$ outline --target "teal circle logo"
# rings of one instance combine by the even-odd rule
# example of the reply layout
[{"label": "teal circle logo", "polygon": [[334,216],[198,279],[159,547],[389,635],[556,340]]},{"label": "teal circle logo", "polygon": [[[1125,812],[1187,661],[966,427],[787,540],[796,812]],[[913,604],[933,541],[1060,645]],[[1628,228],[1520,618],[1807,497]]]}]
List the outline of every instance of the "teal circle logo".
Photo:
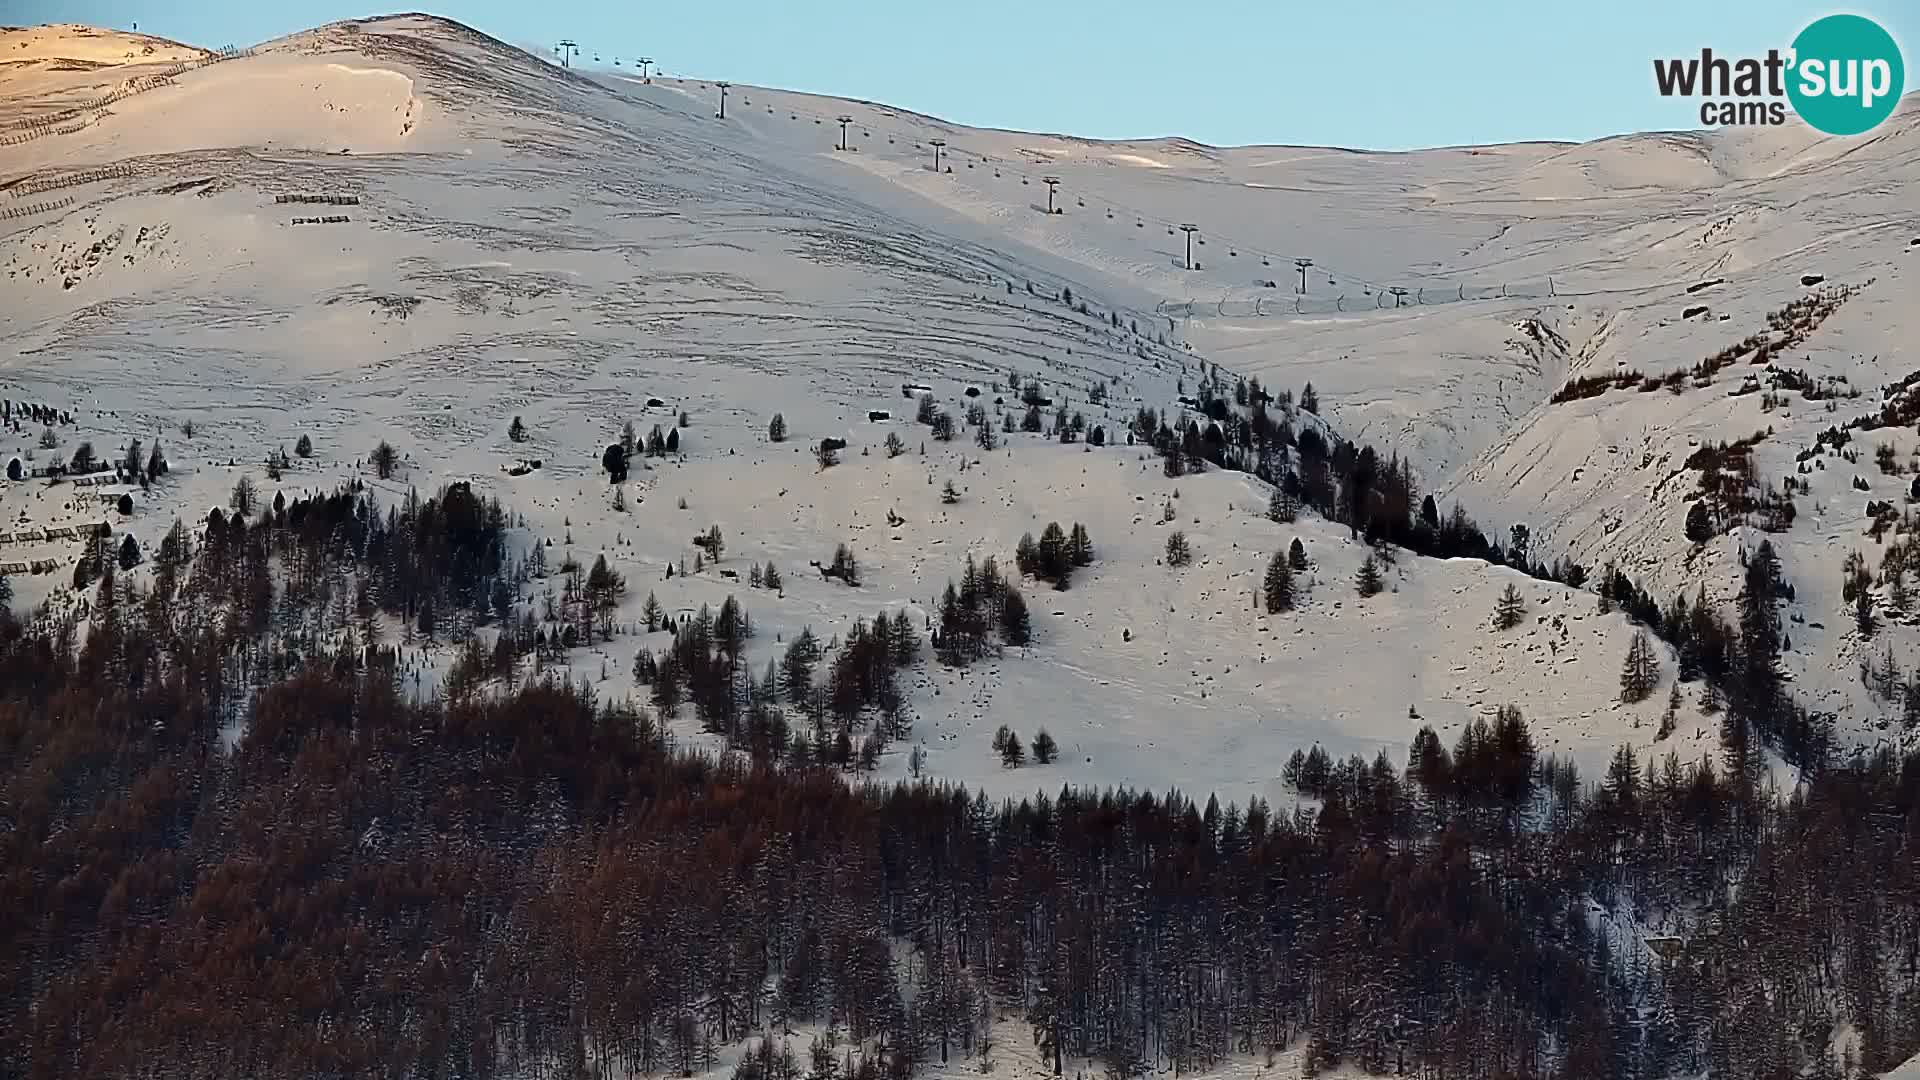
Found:
[{"label": "teal circle logo", "polygon": [[1904,67],[1900,51],[1892,36],[1873,20],[1854,14],[1837,14],[1821,18],[1805,27],[1793,41],[1793,57],[1787,92],[1794,109],[1807,124],[1824,133],[1843,136],[1856,135],[1870,130],[1889,117],[1897,105],[1904,88]]}]

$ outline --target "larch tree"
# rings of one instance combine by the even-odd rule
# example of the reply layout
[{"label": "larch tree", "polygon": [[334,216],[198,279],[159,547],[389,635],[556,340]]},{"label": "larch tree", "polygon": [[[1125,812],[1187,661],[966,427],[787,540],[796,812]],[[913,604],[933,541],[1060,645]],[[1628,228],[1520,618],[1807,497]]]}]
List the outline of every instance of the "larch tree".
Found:
[{"label": "larch tree", "polygon": [[1511,629],[1521,624],[1525,611],[1525,602],[1515,583],[1509,582],[1496,603],[1494,622],[1496,629],[1503,630]]},{"label": "larch tree", "polygon": [[1649,637],[1644,629],[1636,629],[1623,665],[1620,681],[1621,687],[1621,701],[1629,703],[1644,701],[1659,686],[1660,666]]}]

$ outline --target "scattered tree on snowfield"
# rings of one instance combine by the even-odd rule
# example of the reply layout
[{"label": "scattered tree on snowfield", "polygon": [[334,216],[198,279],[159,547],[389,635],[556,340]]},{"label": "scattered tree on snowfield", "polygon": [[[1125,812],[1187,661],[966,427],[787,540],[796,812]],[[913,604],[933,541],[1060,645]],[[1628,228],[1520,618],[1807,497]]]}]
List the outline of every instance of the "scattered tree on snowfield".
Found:
[{"label": "scattered tree on snowfield", "polygon": [[1517,587],[1514,583],[1509,582],[1496,603],[1494,622],[1496,629],[1503,630],[1511,629],[1521,624],[1525,611],[1525,601]]},{"label": "scattered tree on snowfield", "polygon": [[1188,565],[1192,557],[1191,549],[1184,532],[1177,530],[1169,534],[1165,547],[1165,559],[1168,566],[1176,568]]},{"label": "scattered tree on snowfield", "polygon": [[1294,586],[1291,569],[1284,554],[1276,552],[1269,562],[1263,584],[1266,611],[1271,615],[1294,609]]},{"label": "scattered tree on snowfield", "polygon": [[1378,594],[1383,588],[1383,581],[1376,557],[1370,552],[1363,562],[1356,576],[1356,592],[1363,598]]},{"label": "scattered tree on snowfield", "polygon": [[1057,755],[1058,747],[1054,738],[1043,728],[1036,736],[1032,744],[1032,752],[1034,761],[1038,764],[1044,765],[1052,763]]},{"label": "scattered tree on snowfield", "polygon": [[618,485],[624,483],[628,475],[628,456],[621,443],[609,443],[603,452],[601,463],[603,470],[607,473],[610,484]]}]

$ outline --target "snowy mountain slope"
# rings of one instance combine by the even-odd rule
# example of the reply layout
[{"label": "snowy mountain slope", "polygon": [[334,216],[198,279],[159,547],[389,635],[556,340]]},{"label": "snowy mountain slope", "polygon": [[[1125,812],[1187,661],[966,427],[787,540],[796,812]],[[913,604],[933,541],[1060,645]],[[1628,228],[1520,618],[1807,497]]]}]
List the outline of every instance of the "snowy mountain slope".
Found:
[{"label": "snowy mountain slope", "polygon": [[[0,222],[9,299],[0,304],[0,395],[76,411],[55,454],[158,438],[179,468],[123,525],[150,547],[175,515],[198,519],[246,473],[272,493],[320,490],[353,475],[382,437],[411,460],[382,498],[469,477],[529,517],[529,532],[585,558],[603,550],[629,577],[628,622],[650,589],[672,611],[740,594],[759,626],[754,668],[805,624],[825,636],[883,608],[927,606],[969,553],[1009,560],[1017,537],[1052,520],[1087,523],[1101,559],[1064,594],[1030,591],[1040,639],[1030,656],[926,675],[912,702],[931,770],[1010,792],[1081,781],[1275,795],[1285,754],[1317,740],[1336,753],[1400,752],[1423,719],[1450,738],[1474,713],[1519,703],[1549,750],[1573,753],[1593,776],[1619,741],[1646,746],[1665,695],[1633,708],[1614,703],[1629,627],[1583,594],[1474,564],[1402,560],[1390,592],[1361,603],[1350,586],[1364,550],[1324,522],[1266,523],[1264,486],[1233,474],[1167,480],[1139,450],[1066,446],[1021,433],[996,452],[928,440],[900,386],[923,383],[958,414],[974,386],[990,404],[1017,372],[1116,438],[1139,404],[1172,409],[1208,360],[1287,390],[1313,380],[1338,431],[1410,454],[1425,485],[1458,499],[1492,528],[1528,521],[1543,553],[1630,563],[1654,584],[1730,583],[1733,537],[1688,564],[1679,543],[1679,480],[1657,487],[1691,439],[1737,438],[1758,422],[1758,397],[1726,398],[1742,367],[1706,390],[1547,403],[1567,377],[1624,364],[1664,372],[1752,332],[1814,272],[1869,287],[1843,305],[1806,346],[1865,389],[1888,379],[1912,311],[1899,290],[1915,111],[1889,136],[1844,155],[1811,140],[1674,136],[1384,155],[1292,148],[1210,149],[1169,139],[1113,143],[965,129],[890,109],[735,85],[722,123],[711,84],[569,73],[437,18],[401,16],[297,34],[89,113],[82,127],[15,146],[4,181],[128,165],[133,174],[59,186],[75,203]],[[684,459],[637,473],[628,514],[614,512],[598,456],[624,423],[671,425],[685,409]],[[662,580],[694,532],[717,523],[729,537],[726,570],[773,558],[789,578],[784,597],[751,592],[718,572]],[[1266,558],[1298,533],[1317,562],[1311,602],[1291,616],[1255,615],[1251,593]],[[1066,751],[1058,766],[1003,773],[986,744],[1000,723],[1028,737],[1045,724]],[[85,519],[96,507],[14,484],[0,487],[0,515],[29,524]],[[23,72],[0,120],[97,92],[71,73]],[[1839,637],[1808,641],[1806,685],[1859,686]],[[1497,592],[1517,578],[1529,595],[1529,623],[1498,637],[1485,628]],[[1198,560],[1179,572],[1157,565],[1174,490]],[[1350,296],[1357,310],[1290,314],[1295,255],[1314,257],[1308,300]],[[869,567],[860,591],[808,577],[841,541]],[[275,485],[255,462],[304,433],[319,450]],[[1710,273],[1728,280],[1703,294],[1715,321],[1680,320],[1687,285]],[[1696,758],[1712,740],[1689,704],[1674,750]],[[635,637],[605,656],[608,692],[625,692]],[[841,465],[821,473],[810,446],[826,434],[850,440]],[[1202,270],[1187,270],[1175,223],[1198,220]],[[0,459],[29,458],[41,432],[27,425],[0,444]],[[41,538],[17,548],[71,566],[73,544]],[[16,579],[24,602],[50,596],[64,573]],[[1415,289],[1408,307],[1380,311],[1384,284]],[[1043,176],[1059,176],[1062,214],[1045,216]],[[929,170],[931,138],[946,138],[951,173]],[[1516,299],[1547,279],[1578,297]],[[888,461],[878,444],[899,429],[910,453]],[[794,433],[784,446],[765,437],[776,411]],[[848,152],[835,152],[838,114],[851,116]],[[936,497],[947,478],[967,490],[952,508]],[[533,432],[525,446],[505,438],[515,415]],[[599,679],[603,659],[583,650],[578,671]],[[328,205],[276,202],[287,195],[359,200]],[[545,467],[514,479],[503,470],[526,457]],[[1804,408],[1806,432],[1833,420]],[[904,746],[882,768],[904,775]]]},{"label": "snowy mountain slope", "polygon": [[145,34],[70,24],[52,24],[33,27],[0,27],[0,65],[0,78],[17,78],[22,69],[61,69],[76,71],[132,65],[161,64],[201,59],[209,54],[207,50]]}]

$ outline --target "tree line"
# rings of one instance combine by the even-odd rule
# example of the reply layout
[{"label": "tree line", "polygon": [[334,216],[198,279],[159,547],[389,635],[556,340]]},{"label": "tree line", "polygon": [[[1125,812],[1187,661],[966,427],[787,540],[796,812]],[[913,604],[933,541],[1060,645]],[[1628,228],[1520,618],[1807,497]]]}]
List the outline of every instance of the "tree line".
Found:
[{"label": "tree line", "polygon": [[[260,558],[291,559],[322,535],[370,551],[378,534],[424,569],[414,603],[484,597],[492,513],[452,492],[383,518],[347,492],[189,540],[163,541],[151,591],[105,576],[92,629],[0,617],[0,904],[20,916],[0,921],[0,1078],[403,1075],[598,1075],[617,1067],[684,1074],[713,1063],[720,1047],[772,1031],[739,1067],[745,1080],[798,1066],[814,1077],[903,1077],[936,1058],[986,1054],[994,1015],[1022,1017],[1060,1070],[1200,1069],[1305,1040],[1311,1062],[1449,1077],[1652,1077],[1697,1070],[1771,1080],[1887,1066],[1920,1043],[1920,754],[1833,761],[1787,800],[1715,763],[1623,750],[1597,783],[1539,749],[1517,709],[1471,725],[1450,745],[1421,729],[1405,763],[1306,754],[1288,776],[1314,803],[1291,810],[1174,793],[1071,789],[1000,804],[952,785],[851,783],[840,752],[714,758],[675,750],[661,720],[682,703],[635,707],[541,675],[435,701],[401,694],[394,650],[300,636]],[[799,640],[761,681],[820,702],[826,724],[798,742],[832,747],[859,702],[907,663],[898,615],[866,624],[840,645],[823,695]],[[663,660],[720,683],[752,624],[738,608],[691,621]],[[1679,945],[1660,961],[1594,906],[1673,928]],[[953,619],[988,610],[996,587],[983,564],[953,589]],[[843,1044],[795,1052],[778,1033],[809,1021],[833,1024]],[[1831,1058],[1827,1036],[1842,1024],[1861,1033],[1858,1061]]]}]

